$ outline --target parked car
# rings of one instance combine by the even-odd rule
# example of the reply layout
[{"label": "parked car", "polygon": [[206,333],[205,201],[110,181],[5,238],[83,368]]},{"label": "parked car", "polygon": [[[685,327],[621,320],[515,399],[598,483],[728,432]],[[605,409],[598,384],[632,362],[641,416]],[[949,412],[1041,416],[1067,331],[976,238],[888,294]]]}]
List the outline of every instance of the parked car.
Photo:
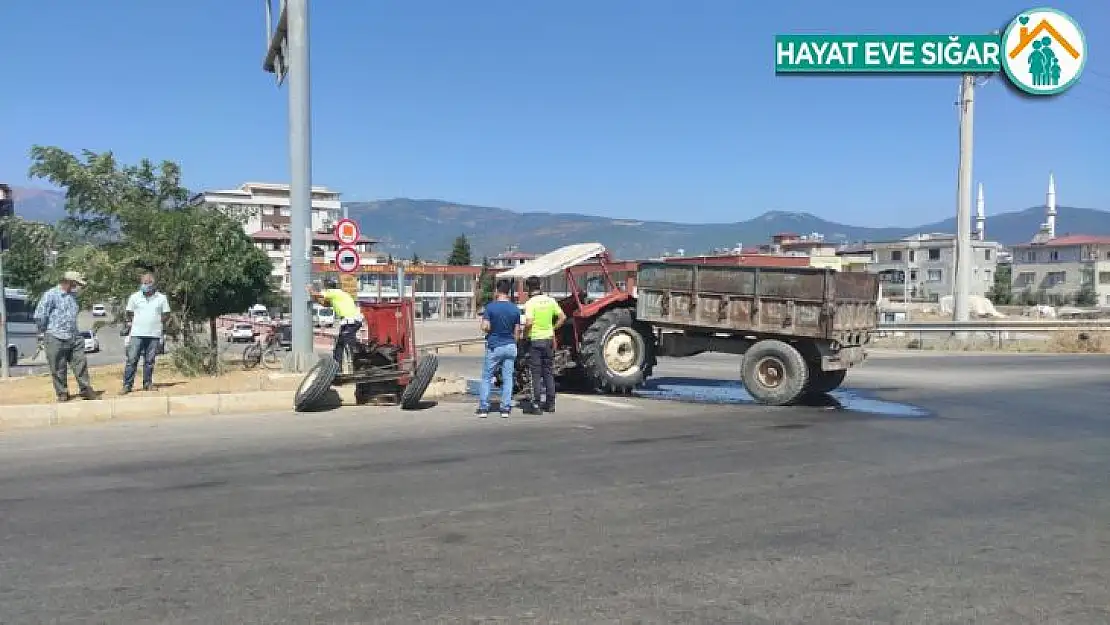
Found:
[{"label": "parked car", "polygon": [[98,338],[93,332],[87,330],[85,331],[81,331],[80,333],[84,340],[84,349],[86,353],[96,353],[100,351],[100,346]]},{"label": "parked car", "polygon": [[235,323],[228,334],[228,342],[249,342],[254,341],[256,336],[253,324],[249,323]]},{"label": "parked car", "polygon": [[97,304],[92,307],[91,312],[93,317],[103,317],[107,316],[107,307],[102,304]]}]

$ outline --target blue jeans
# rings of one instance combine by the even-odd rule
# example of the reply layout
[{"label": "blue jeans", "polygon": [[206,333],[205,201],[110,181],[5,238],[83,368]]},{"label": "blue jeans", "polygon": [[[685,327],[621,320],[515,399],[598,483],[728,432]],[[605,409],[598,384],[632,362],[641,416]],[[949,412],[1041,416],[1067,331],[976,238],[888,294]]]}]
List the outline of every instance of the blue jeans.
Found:
[{"label": "blue jeans", "polygon": [[132,389],[136,373],[137,365],[141,354],[143,358],[143,387],[147,389],[151,388],[155,361],[161,339],[156,337],[141,337],[131,336],[127,350],[124,374],[123,387],[128,390]]},{"label": "blue jeans", "polygon": [[479,393],[479,409],[489,410],[489,398],[491,391],[491,380],[497,367],[501,366],[501,401],[500,408],[501,412],[507,412],[511,409],[515,372],[515,360],[517,356],[517,347],[515,342],[492,349],[486,348],[483,370]]}]

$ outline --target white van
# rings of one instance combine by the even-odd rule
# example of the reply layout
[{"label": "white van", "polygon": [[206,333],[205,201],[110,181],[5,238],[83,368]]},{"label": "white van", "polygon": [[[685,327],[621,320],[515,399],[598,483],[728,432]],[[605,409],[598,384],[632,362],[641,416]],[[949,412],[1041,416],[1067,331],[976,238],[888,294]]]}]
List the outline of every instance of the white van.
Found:
[{"label": "white van", "polygon": [[7,349],[10,364],[14,365],[22,359],[30,359],[38,353],[38,329],[33,317],[37,303],[30,296],[28,292],[22,289],[4,288],[4,301],[7,314],[5,319],[8,344]]},{"label": "white van", "polygon": [[247,315],[251,322],[265,324],[270,322],[269,312],[265,305],[260,304],[256,304],[250,308]]},{"label": "white van", "polygon": [[335,319],[334,311],[329,307],[325,307],[314,303],[313,310],[313,325],[317,327],[333,327]]}]

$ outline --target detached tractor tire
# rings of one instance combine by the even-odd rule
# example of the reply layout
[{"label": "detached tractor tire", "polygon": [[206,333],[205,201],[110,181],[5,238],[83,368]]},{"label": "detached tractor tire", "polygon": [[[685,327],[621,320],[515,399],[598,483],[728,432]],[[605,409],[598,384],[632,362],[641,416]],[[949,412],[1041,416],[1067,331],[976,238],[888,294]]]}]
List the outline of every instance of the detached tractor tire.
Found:
[{"label": "detached tractor tire", "polygon": [[294,409],[298,412],[308,411],[320,403],[330,389],[335,377],[339,372],[339,365],[332,357],[328,356],[320,359],[309,371],[302,380],[295,394],[294,401]]},{"label": "detached tractor tire", "polygon": [[809,380],[809,367],[799,351],[789,344],[782,341],[767,339],[755,343],[745,354],[741,369],[741,379],[745,387],[755,400],[763,405],[782,406],[793,404],[806,393]]},{"label": "detached tractor tire", "polygon": [[401,395],[401,409],[406,410],[411,410],[418,407],[434,376],[438,367],[438,355],[430,353],[421,356],[409,383],[404,389]]},{"label": "detached tractor tire", "polygon": [[847,370],[824,371],[820,368],[820,364],[815,364],[810,368],[808,386],[806,390],[807,394],[825,394],[830,392],[841,386],[847,375]]},{"label": "detached tractor tire", "polygon": [[644,381],[654,367],[655,359],[655,341],[648,325],[635,322],[631,308],[613,308],[599,315],[584,332],[579,352],[580,365],[591,386],[602,392],[616,394],[628,394]]}]

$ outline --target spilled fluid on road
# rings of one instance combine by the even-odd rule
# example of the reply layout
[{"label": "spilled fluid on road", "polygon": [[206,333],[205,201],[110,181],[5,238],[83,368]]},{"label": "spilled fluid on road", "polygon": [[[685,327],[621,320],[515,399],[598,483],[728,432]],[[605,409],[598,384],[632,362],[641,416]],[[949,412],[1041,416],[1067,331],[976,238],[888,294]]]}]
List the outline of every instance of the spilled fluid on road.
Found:
[{"label": "spilled fluid on road", "polygon": [[[698,403],[727,404],[753,404],[757,403],[739,381],[696,378],[656,378],[648,381],[633,394],[646,399],[657,399]],[[931,416],[927,410],[916,406],[869,397],[859,390],[839,389],[830,393],[808,398],[800,405],[836,410],[840,410],[899,418],[925,418]]]}]

